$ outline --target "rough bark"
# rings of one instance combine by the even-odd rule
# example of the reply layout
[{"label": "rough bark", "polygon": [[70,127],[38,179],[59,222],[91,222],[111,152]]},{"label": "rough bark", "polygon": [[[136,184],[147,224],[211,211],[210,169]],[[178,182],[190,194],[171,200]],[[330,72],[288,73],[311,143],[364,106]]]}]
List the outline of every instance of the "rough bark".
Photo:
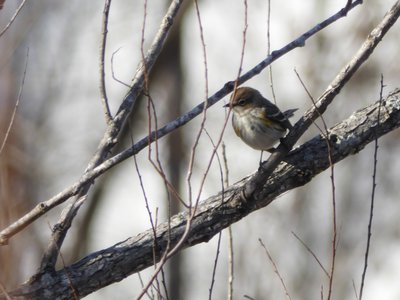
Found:
[{"label": "rough bark", "polygon": [[[209,240],[223,229],[238,221],[252,212],[266,206],[281,194],[291,189],[304,185],[321,172],[329,168],[327,140],[323,135],[319,135],[289,153],[284,162],[281,162],[267,181],[263,183],[258,193],[249,198],[245,199],[242,192],[245,185],[256,173],[243,179],[220,193],[202,202],[198,207],[191,224],[189,233],[181,248],[183,249]],[[55,272],[44,271],[35,275],[18,289],[10,294],[15,299],[71,299],[83,297],[105,286],[123,279],[152,265],[153,259],[154,236],[151,229],[106,249],[91,254],[72,265]],[[333,163],[337,163],[343,159],[362,150],[367,144],[400,126],[400,90],[395,90],[380,103],[379,101],[356,112],[347,119],[339,123],[328,130],[328,135]],[[161,257],[168,244],[173,245],[178,242],[185,230],[188,215],[185,211],[170,218],[170,232],[167,223],[160,224],[157,228],[157,237],[156,242],[158,260]]]}]

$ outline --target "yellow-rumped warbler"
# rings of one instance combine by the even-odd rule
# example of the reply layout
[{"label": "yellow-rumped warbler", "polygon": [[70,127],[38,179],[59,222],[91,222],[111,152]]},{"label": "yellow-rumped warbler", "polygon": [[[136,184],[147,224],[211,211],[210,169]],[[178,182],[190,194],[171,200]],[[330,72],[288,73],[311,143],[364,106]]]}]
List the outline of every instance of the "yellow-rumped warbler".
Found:
[{"label": "yellow-rumped warbler", "polygon": [[278,107],[262,96],[258,90],[248,87],[240,87],[232,95],[229,103],[223,107],[231,107],[233,112],[232,123],[235,133],[249,146],[257,150],[263,150],[271,152],[274,150],[273,145],[279,141],[285,134],[287,130],[293,128],[288,119],[293,116],[293,113],[298,109],[291,109],[282,113]]}]

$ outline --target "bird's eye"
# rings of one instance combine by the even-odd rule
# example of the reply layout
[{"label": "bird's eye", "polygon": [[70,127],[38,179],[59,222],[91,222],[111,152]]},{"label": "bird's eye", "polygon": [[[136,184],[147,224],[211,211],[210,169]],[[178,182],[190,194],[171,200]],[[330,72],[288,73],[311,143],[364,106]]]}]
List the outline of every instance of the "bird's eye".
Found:
[{"label": "bird's eye", "polygon": [[238,105],[243,106],[246,104],[246,100],[245,99],[241,99],[238,101]]}]

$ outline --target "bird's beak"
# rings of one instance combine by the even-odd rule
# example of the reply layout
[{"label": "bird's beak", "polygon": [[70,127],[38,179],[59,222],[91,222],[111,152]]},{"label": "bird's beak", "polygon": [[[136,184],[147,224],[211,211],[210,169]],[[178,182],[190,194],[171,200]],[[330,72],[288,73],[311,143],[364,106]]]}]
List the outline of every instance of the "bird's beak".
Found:
[{"label": "bird's beak", "polygon": [[229,103],[223,106],[224,107],[225,107],[229,108],[230,106],[230,101]]}]

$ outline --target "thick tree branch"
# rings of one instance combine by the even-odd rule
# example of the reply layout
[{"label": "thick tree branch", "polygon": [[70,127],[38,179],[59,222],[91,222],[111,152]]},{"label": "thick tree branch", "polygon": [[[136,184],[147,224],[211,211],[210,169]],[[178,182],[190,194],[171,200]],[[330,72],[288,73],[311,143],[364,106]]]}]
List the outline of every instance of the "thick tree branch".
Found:
[{"label": "thick tree branch", "polygon": [[[327,143],[324,137],[319,135],[290,152],[285,161],[280,163],[268,180],[260,184],[260,189],[265,197],[246,201],[242,196],[242,189],[258,172],[243,179],[229,188],[224,192],[209,198],[200,204],[193,221],[188,237],[181,248],[186,248],[202,242],[207,242],[220,231],[251,213],[269,204],[278,196],[287,191],[306,184],[316,176],[330,166],[328,155]],[[130,275],[153,265],[154,237],[154,230],[149,230],[106,249],[93,253],[74,264],[54,273],[42,273],[34,276],[17,290],[8,294],[19,299],[71,299],[74,291],[80,298],[114,282],[120,281]],[[354,113],[347,119],[327,130],[332,153],[332,162],[336,163],[347,157],[360,151],[369,143],[400,126],[400,91],[399,89],[386,96],[381,107],[379,101]],[[187,213],[183,212],[171,218],[170,223],[163,223],[156,228],[157,236],[156,242],[159,259],[169,241],[172,245],[180,239],[186,227]]]}]

